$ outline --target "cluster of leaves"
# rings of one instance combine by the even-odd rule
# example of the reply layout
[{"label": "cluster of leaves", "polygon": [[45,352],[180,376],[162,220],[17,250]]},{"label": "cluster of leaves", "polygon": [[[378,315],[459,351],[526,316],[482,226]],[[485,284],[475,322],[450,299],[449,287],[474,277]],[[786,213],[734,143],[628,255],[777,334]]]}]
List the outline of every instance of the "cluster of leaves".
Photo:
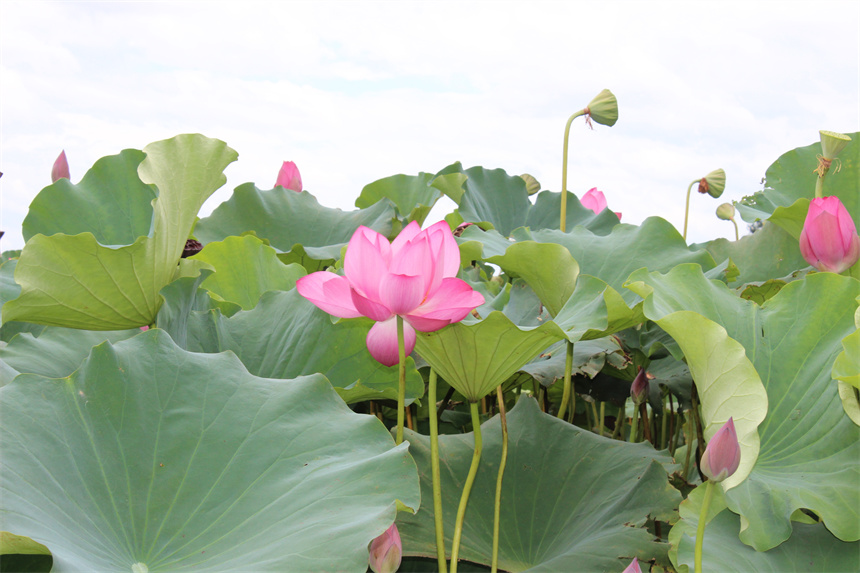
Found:
[{"label": "cluster of leaves", "polygon": [[[440,414],[443,506],[448,545],[474,442],[463,402],[480,400],[501,384],[508,407],[509,454],[503,482],[499,566],[503,571],[621,571],[634,556],[655,571],[685,571],[691,566],[700,502],[695,451],[731,416],[742,447],[741,468],[719,490],[709,516],[704,561],[706,570],[853,571],[860,569],[860,405],[856,396],[860,381],[860,277],[809,272],[796,244],[813,188],[816,145],[787,152],[768,170],[766,189],[737,205],[744,218],[768,220],[761,230],[734,243],[722,239],[689,247],[670,223],[654,216],[637,225],[622,224],[609,209],[596,214],[568,193],[567,233],[558,231],[561,194],[544,190],[531,200],[522,179],[501,171],[453,164],[436,173],[394,176],[366,185],[351,212],[322,207],[311,193],[244,184],[207,218],[195,219],[201,204],[224,182],[223,169],[238,156],[224,142],[189,134],[101,159],[77,185],[63,178],[38,194],[24,223],[25,247],[21,253],[5,253],[0,271],[0,419],[2,442],[0,549],[4,562],[64,570],[365,570],[368,543],[397,519],[407,558],[401,570],[425,570],[435,553],[427,418]],[[360,224],[393,238],[408,221],[422,221],[443,194],[458,204],[448,223],[474,222],[459,237],[464,278],[487,299],[466,321],[420,337],[405,370],[414,431],[396,448],[387,430],[397,392],[397,369],[378,365],[364,348],[369,319],[334,320],[297,294],[294,282],[311,271],[341,268],[344,246]],[[501,432],[494,399],[484,399],[484,453],[467,512],[460,556],[478,566],[489,565]],[[855,134],[824,194],[839,196],[860,226],[860,145]],[[627,397],[638,365],[652,373],[645,443],[629,443]],[[566,347],[573,342],[574,404],[566,420],[558,419]],[[446,396],[439,408],[422,400],[429,366],[435,364]],[[180,258],[189,236],[206,245],[198,255]]]}]

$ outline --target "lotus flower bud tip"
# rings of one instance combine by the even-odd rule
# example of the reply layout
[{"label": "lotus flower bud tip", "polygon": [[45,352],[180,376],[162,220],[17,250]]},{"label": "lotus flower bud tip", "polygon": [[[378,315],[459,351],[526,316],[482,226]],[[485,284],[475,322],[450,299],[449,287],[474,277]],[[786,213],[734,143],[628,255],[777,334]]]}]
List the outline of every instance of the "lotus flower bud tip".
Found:
[{"label": "lotus flower bud tip", "polygon": [[741,454],[738,440],[732,417],[719,429],[709,441],[700,461],[700,468],[702,472],[709,480],[718,483],[733,475],[738,468]]},{"label": "lotus flower bud tip", "polygon": [[299,192],[303,190],[301,177],[298,169],[295,163],[290,161],[284,161],[277,178],[275,185],[275,187],[279,186]]},{"label": "lotus flower bud tip", "polygon": [[649,383],[647,373],[645,370],[640,367],[638,373],[631,386],[630,394],[634,404],[638,405],[643,403],[648,398],[649,388]]},{"label": "lotus flower bud tip", "polygon": [[806,261],[820,271],[840,273],[854,265],[860,258],[860,237],[857,233],[855,224],[851,216],[838,197],[832,196],[812,199],[799,240],[800,251]]},{"label": "lotus flower bud tip", "polygon": [[51,175],[53,183],[62,178],[70,179],[70,171],[65,152],[63,149],[53,164]]},{"label": "lotus flower bud tip", "polygon": [[394,573],[400,567],[402,556],[402,542],[396,524],[392,524],[383,534],[373,540],[370,545],[369,551],[368,562],[371,569],[376,573]]},{"label": "lotus flower bud tip", "polygon": [[641,573],[641,569],[636,558],[634,558],[632,562],[627,566],[622,573]]}]

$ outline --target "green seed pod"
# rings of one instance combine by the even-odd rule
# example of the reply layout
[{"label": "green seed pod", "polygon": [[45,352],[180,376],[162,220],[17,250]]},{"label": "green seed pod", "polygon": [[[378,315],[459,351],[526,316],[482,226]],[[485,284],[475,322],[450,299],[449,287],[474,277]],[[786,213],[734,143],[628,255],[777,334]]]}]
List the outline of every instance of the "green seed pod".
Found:
[{"label": "green seed pod", "polygon": [[735,213],[735,209],[732,203],[722,203],[716,210],[716,214],[719,219],[724,220],[730,221],[734,219]]},{"label": "green seed pod", "polygon": [[822,130],[819,132],[820,136],[822,148],[822,155],[825,159],[832,160],[838,155],[851,140],[850,136],[835,132]]},{"label": "green seed pod", "polygon": [[610,90],[604,89],[590,102],[586,109],[586,114],[597,123],[612,127],[617,121],[618,117],[618,109],[617,100]]},{"label": "green seed pod", "polygon": [[519,176],[525,181],[527,191],[529,196],[533,195],[540,191],[541,185],[532,175],[528,174],[523,174]]},{"label": "green seed pod", "polygon": [[706,193],[715,198],[719,198],[725,190],[726,175],[723,169],[718,169],[711,172],[700,180],[698,188],[698,192],[704,194]]}]

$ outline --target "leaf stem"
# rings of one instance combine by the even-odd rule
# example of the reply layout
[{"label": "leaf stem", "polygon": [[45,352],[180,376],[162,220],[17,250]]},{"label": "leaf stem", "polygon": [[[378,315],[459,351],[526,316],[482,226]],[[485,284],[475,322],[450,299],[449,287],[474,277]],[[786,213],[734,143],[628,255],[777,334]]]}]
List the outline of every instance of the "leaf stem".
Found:
[{"label": "leaf stem", "polygon": [[501,492],[505,467],[506,465],[508,446],[508,431],[506,419],[506,411],[504,403],[504,398],[501,385],[496,388],[502,432],[502,448],[500,464],[496,487],[494,514],[493,545],[491,567],[491,573],[497,573],[499,539]]},{"label": "leaf stem", "polygon": [[695,573],[702,573],[703,541],[707,517],[711,500],[713,496],[714,484],[709,480],[702,485],[706,488],[700,512],[697,530],[695,546],[694,559]]},{"label": "leaf stem", "polygon": [[568,156],[568,149],[569,133],[572,122],[575,118],[585,114],[587,108],[574,113],[568,120],[565,128],[563,148],[563,159],[562,182],[561,198],[560,217],[560,231],[566,232],[566,206]]},{"label": "leaf stem", "polygon": [[559,419],[563,419],[567,409],[570,400],[572,365],[574,344],[568,339],[566,346],[566,355],[564,375],[563,395],[557,416]]},{"label": "leaf stem", "polygon": [[732,224],[733,223],[735,231],[735,235],[736,239],[734,240],[738,241],[739,239],[739,231],[738,226],[735,220],[733,219],[731,219]]},{"label": "leaf stem", "polygon": [[698,183],[700,180],[697,179],[690,183],[687,190],[686,198],[685,217],[684,222],[683,237],[686,242],[688,224],[689,208],[691,191],[694,184]]},{"label": "leaf stem", "polygon": [[633,414],[631,424],[631,429],[630,433],[629,438],[630,443],[634,443],[637,441],[639,409],[635,402],[633,404]]},{"label": "leaf stem", "polygon": [[396,436],[396,445],[402,444],[403,439],[403,434],[405,411],[405,346],[403,318],[399,314],[396,318],[398,345],[399,367],[398,400],[397,421]]},{"label": "leaf stem", "polygon": [[470,402],[470,409],[475,443],[472,461],[469,472],[466,479],[458,508],[452,545],[450,569],[450,573],[456,573],[457,569],[459,551],[462,534],[463,523],[471,489],[475,479],[480,461],[482,446],[482,438],[480,426],[480,418],[478,408],[478,402]]},{"label": "leaf stem", "polygon": [[444,540],[444,530],[442,508],[440,468],[438,444],[438,421],[435,411],[437,384],[437,374],[431,366],[429,377],[428,388],[428,402],[431,407],[429,419],[430,433],[434,514],[437,559],[440,573],[446,573],[447,567]]}]

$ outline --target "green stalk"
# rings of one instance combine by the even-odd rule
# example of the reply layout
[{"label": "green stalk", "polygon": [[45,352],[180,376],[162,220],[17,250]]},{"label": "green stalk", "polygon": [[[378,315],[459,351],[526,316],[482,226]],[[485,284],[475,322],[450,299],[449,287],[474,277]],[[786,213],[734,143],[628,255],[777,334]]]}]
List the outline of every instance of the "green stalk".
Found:
[{"label": "green stalk", "polygon": [[506,412],[504,402],[504,398],[501,385],[497,387],[497,399],[500,417],[502,432],[502,448],[500,464],[496,487],[494,514],[493,541],[491,568],[491,573],[497,573],[500,519],[501,491],[506,463],[508,446],[508,430],[506,420]]},{"label": "green stalk", "polygon": [[398,402],[397,418],[396,441],[397,446],[403,442],[403,434],[405,410],[405,346],[403,318],[399,314],[396,318],[398,345],[399,367]]},{"label": "green stalk", "polygon": [[431,366],[428,387],[428,401],[431,407],[429,418],[431,449],[432,479],[436,544],[439,573],[447,573],[447,564],[445,551],[441,488],[440,467],[438,445],[438,421],[435,411],[437,383],[437,374]]},{"label": "green stalk", "polygon": [[685,460],[684,471],[683,476],[686,481],[688,481],[689,468],[691,459],[691,453],[693,440],[694,426],[692,415],[690,415],[687,421],[689,424],[689,430],[685,432],[686,444],[687,447]]},{"label": "green stalk", "polygon": [[688,187],[686,198],[685,216],[684,223],[683,237],[686,242],[688,224],[689,206],[692,186],[701,180],[696,179]]},{"label": "green stalk", "polygon": [[818,176],[816,180],[815,193],[815,198],[823,198],[823,184],[824,180],[827,170],[823,170]]},{"label": "green stalk", "polygon": [[560,217],[560,231],[566,232],[566,203],[568,154],[568,144],[570,127],[574,119],[586,113],[587,108],[574,113],[568,120],[565,128],[563,150],[563,160],[562,183]]},{"label": "green stalk", "polygon": [[661,433],[659,445],[661,450],[667,448],[667,414],[667,399],[664,395],[662,407],[661,424]]},{"label": "green stalk", "polygon": [[573,352],[574,346],[568,339],[566,347],[566,357],[564,375],[563,395],[557,416],[559,419],[563,419],[570,399]]},{"label": "green stalk", "polygon": [[601,401],[600,406],[600,412],[598,428],[599,428],[599,434],[602,438],[603,436],[605,416],[605,402]]},{"label": "green stalk", "polygon": [[733,223],[735,230],[736,241],[740,240],[739,239],[739,231],[738,226],[734,219],[731,219],[732,224]]},{"label": "green stalk", "polygon": [[629,439],[630,443],[635,443],[636,441],[638,431],[638,420],[639,410],[638,406],[634,402],[633,415],[631,425],[631,429]]},{"label": "green stalk", "polygon": [[456,573],[457,569],[459,551],[462,534],[462,529],[467,505],[473,483],[478,470],[481,455],[482,445],[482,439],[480,425],[480,419],[477,402],[470,402],[470,409],[474,435],[475,445],[472,461],[463,490],[456,517],[451,556],[450,573]]},{"label": "green stalk", "polygon": [[713,491],[714,487],[711,481],[706,481],[702,486],[706,488],[699,517],[695,546],[694,559],[695,573],[702,573],[702,564],[703,542],[706,520],[708,513],[711,500],[713,496]]}]

